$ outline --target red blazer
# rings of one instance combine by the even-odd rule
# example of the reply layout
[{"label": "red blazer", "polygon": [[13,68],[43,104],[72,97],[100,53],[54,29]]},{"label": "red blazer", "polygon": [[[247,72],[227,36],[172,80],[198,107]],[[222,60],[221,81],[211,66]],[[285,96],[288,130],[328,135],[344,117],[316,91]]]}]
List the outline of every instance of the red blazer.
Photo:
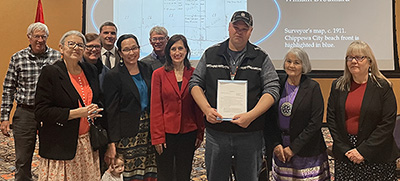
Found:
[{"label": "red blazer", "polygon": [[184,70],[181,89],[179,89],[176,77],[174,71],[167,72],[163,66],[153,72],[151,87],[150,120],[150,128],[152,143],[154,145],[165,143],[165,133],[175,134],[182,133],[186,133],[197,130],[197,139],[202,140],[204,135],[204,118],[202,113],[189,92],[189,88],[188,83],[195,68],[191,67],[188,71],[187,67]]}]

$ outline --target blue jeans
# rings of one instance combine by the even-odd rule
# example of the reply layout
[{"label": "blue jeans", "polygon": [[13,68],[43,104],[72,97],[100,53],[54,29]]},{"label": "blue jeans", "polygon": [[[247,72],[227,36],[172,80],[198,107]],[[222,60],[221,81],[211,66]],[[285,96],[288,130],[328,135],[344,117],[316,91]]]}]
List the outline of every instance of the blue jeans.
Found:
[{"label": "blue jeans", "polygon": [[15,181],[22,181],[32,180],[31,167],[32,161],[32,157],[34,152],[36,140],[37,131],[37,127],[38,123],[35,120],[34,114],[34,110],[32,109],[17,107],[12,122],[16,156],[16,164]]},{"label": "blue jeans", "polygon": [[[262,149],[264,144],[263,131],[236,133],[230,133],[213,130],[209,128],[206,130],[205,161],[207,173],[207,177],[209,181],[228,181],[231,172],[232,164],[234,167],[236,181],[258,181],[258,174],[261,168],[262,160]],[[234,159],[231,159],[233,155]]]}]

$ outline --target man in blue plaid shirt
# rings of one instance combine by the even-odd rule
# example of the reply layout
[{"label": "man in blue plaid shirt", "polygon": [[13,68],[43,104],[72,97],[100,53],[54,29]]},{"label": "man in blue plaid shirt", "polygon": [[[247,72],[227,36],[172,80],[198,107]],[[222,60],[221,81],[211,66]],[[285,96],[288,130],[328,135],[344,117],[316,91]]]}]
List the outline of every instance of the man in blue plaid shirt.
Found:
[{"label": "man in blue plaid shirt", "polygon": [[3,85],[3,90],[1,108],[1,124],[0,128],[2,133],[7,136],[10,136],[10,126],[9,117],[15,99],[17,106],[12,122],[13,124],[13,134],[15,143],[16,161],[15,181],[26,180],[32,180],[31,167],[32,158],[35,147],[36,137],[36,133],[38,125],[34,118],[34,101],[36,86],[40,72],[43,67],[52,63],[57,60],[61,59],[61,53],[48,47],[46,43],[49,33],[47,26],[41,23],[32,23],[27,30],[27,35],[30,45],[26,48],[15,53],[11,58],[6,76]]}]

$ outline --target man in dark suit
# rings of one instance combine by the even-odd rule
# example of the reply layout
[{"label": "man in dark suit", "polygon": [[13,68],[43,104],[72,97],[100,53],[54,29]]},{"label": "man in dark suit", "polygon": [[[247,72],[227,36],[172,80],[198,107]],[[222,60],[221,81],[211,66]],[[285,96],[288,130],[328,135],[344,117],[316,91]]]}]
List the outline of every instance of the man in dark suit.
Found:
[{"label": "man in dark suit", "polygon": [[112,22],[104,22],[100,27],[100,38],[102,46],[103,46],[101,50],[101,57],[104,65],[110,69],[117,65],[120,59],[119,55],[115,46],[115,42],[117,38],[117,29],[116,25]]},{"label": "man in dark suit", "polygon": [[164,65],[165,61],[165,52],[164,50],[166,45],[169,38],[168,36],[168,32],[164,27],[156,26],[150,30],[150,36],[149,40],[151,45],[152,45],[153,49],[152,53],[142,59],[141,61],[147,64],[151,67],[153,71],[159,68]]}]

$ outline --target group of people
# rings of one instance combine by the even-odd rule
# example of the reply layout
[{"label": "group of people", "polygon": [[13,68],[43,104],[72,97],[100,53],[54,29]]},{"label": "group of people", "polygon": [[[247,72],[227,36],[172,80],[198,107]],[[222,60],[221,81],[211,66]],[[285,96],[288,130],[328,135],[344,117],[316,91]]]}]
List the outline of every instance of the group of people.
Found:
[{"label": "group of people", "polygon": [[[151,29],[149,40],[154,52],[139,61],[140,47],[137,37],[132,34],[124,34],[117,38],[117,27],[113,22],[107,22],[100,26],[100,34],[90,33],[84,35],[77,31],[69,31],[63,35],[59,43],[59,52],[46,45],[49,32],[46,25],[39,23],[30,24],[27,33],[30,45],[12,56],[3,86],[0,129],[4,135],[9,136],[10,128],[9,114],[15,99],[17,106],[12,122],[16,154],[16,180],[32,180],[31,163],[38,129],[40,162],[39,169],[39,180],[100,180],[103,174],[103,180],[190,180],[194,151],[201,145],[205,132],[207,137],[205,145],[205,162],[208,180],[215,181],[229,180],[233,173],[236,180],[258,180],[264,157],[268,159],[272,180],[331,180],[325,142],[321,130],[324,113],[324,102],[319,84],[306,75],[312,69],[307,53],[301,48],[291,48],[284,57],[283,69],[285,73],[279,77],[267,53],[249,41],[253,28],[253,17],[247,11],[238,11],[233,14],[228,29],[230,38],[205,50],[195,70],[189,61],[190,49],[185,36],[178,34],[169,37],[165,27],[156,26]],[[395,169],[399,152],[393,137],[397,108],[391,82],[381,74],[371,48],[364,41],[353,41],[346,52],[344,74],[332,83],[327,110],[327,122],[333,141],[333,153],[335,160],[335,180],[396,180]],[[234,82],[246,80],[247,94],[247,112],[239,112],[231,118],[227,119],[217,111],[219,80]],[[97,150],[92,149],[89,132],[91,120],[107,129],[109,144]]]}]

